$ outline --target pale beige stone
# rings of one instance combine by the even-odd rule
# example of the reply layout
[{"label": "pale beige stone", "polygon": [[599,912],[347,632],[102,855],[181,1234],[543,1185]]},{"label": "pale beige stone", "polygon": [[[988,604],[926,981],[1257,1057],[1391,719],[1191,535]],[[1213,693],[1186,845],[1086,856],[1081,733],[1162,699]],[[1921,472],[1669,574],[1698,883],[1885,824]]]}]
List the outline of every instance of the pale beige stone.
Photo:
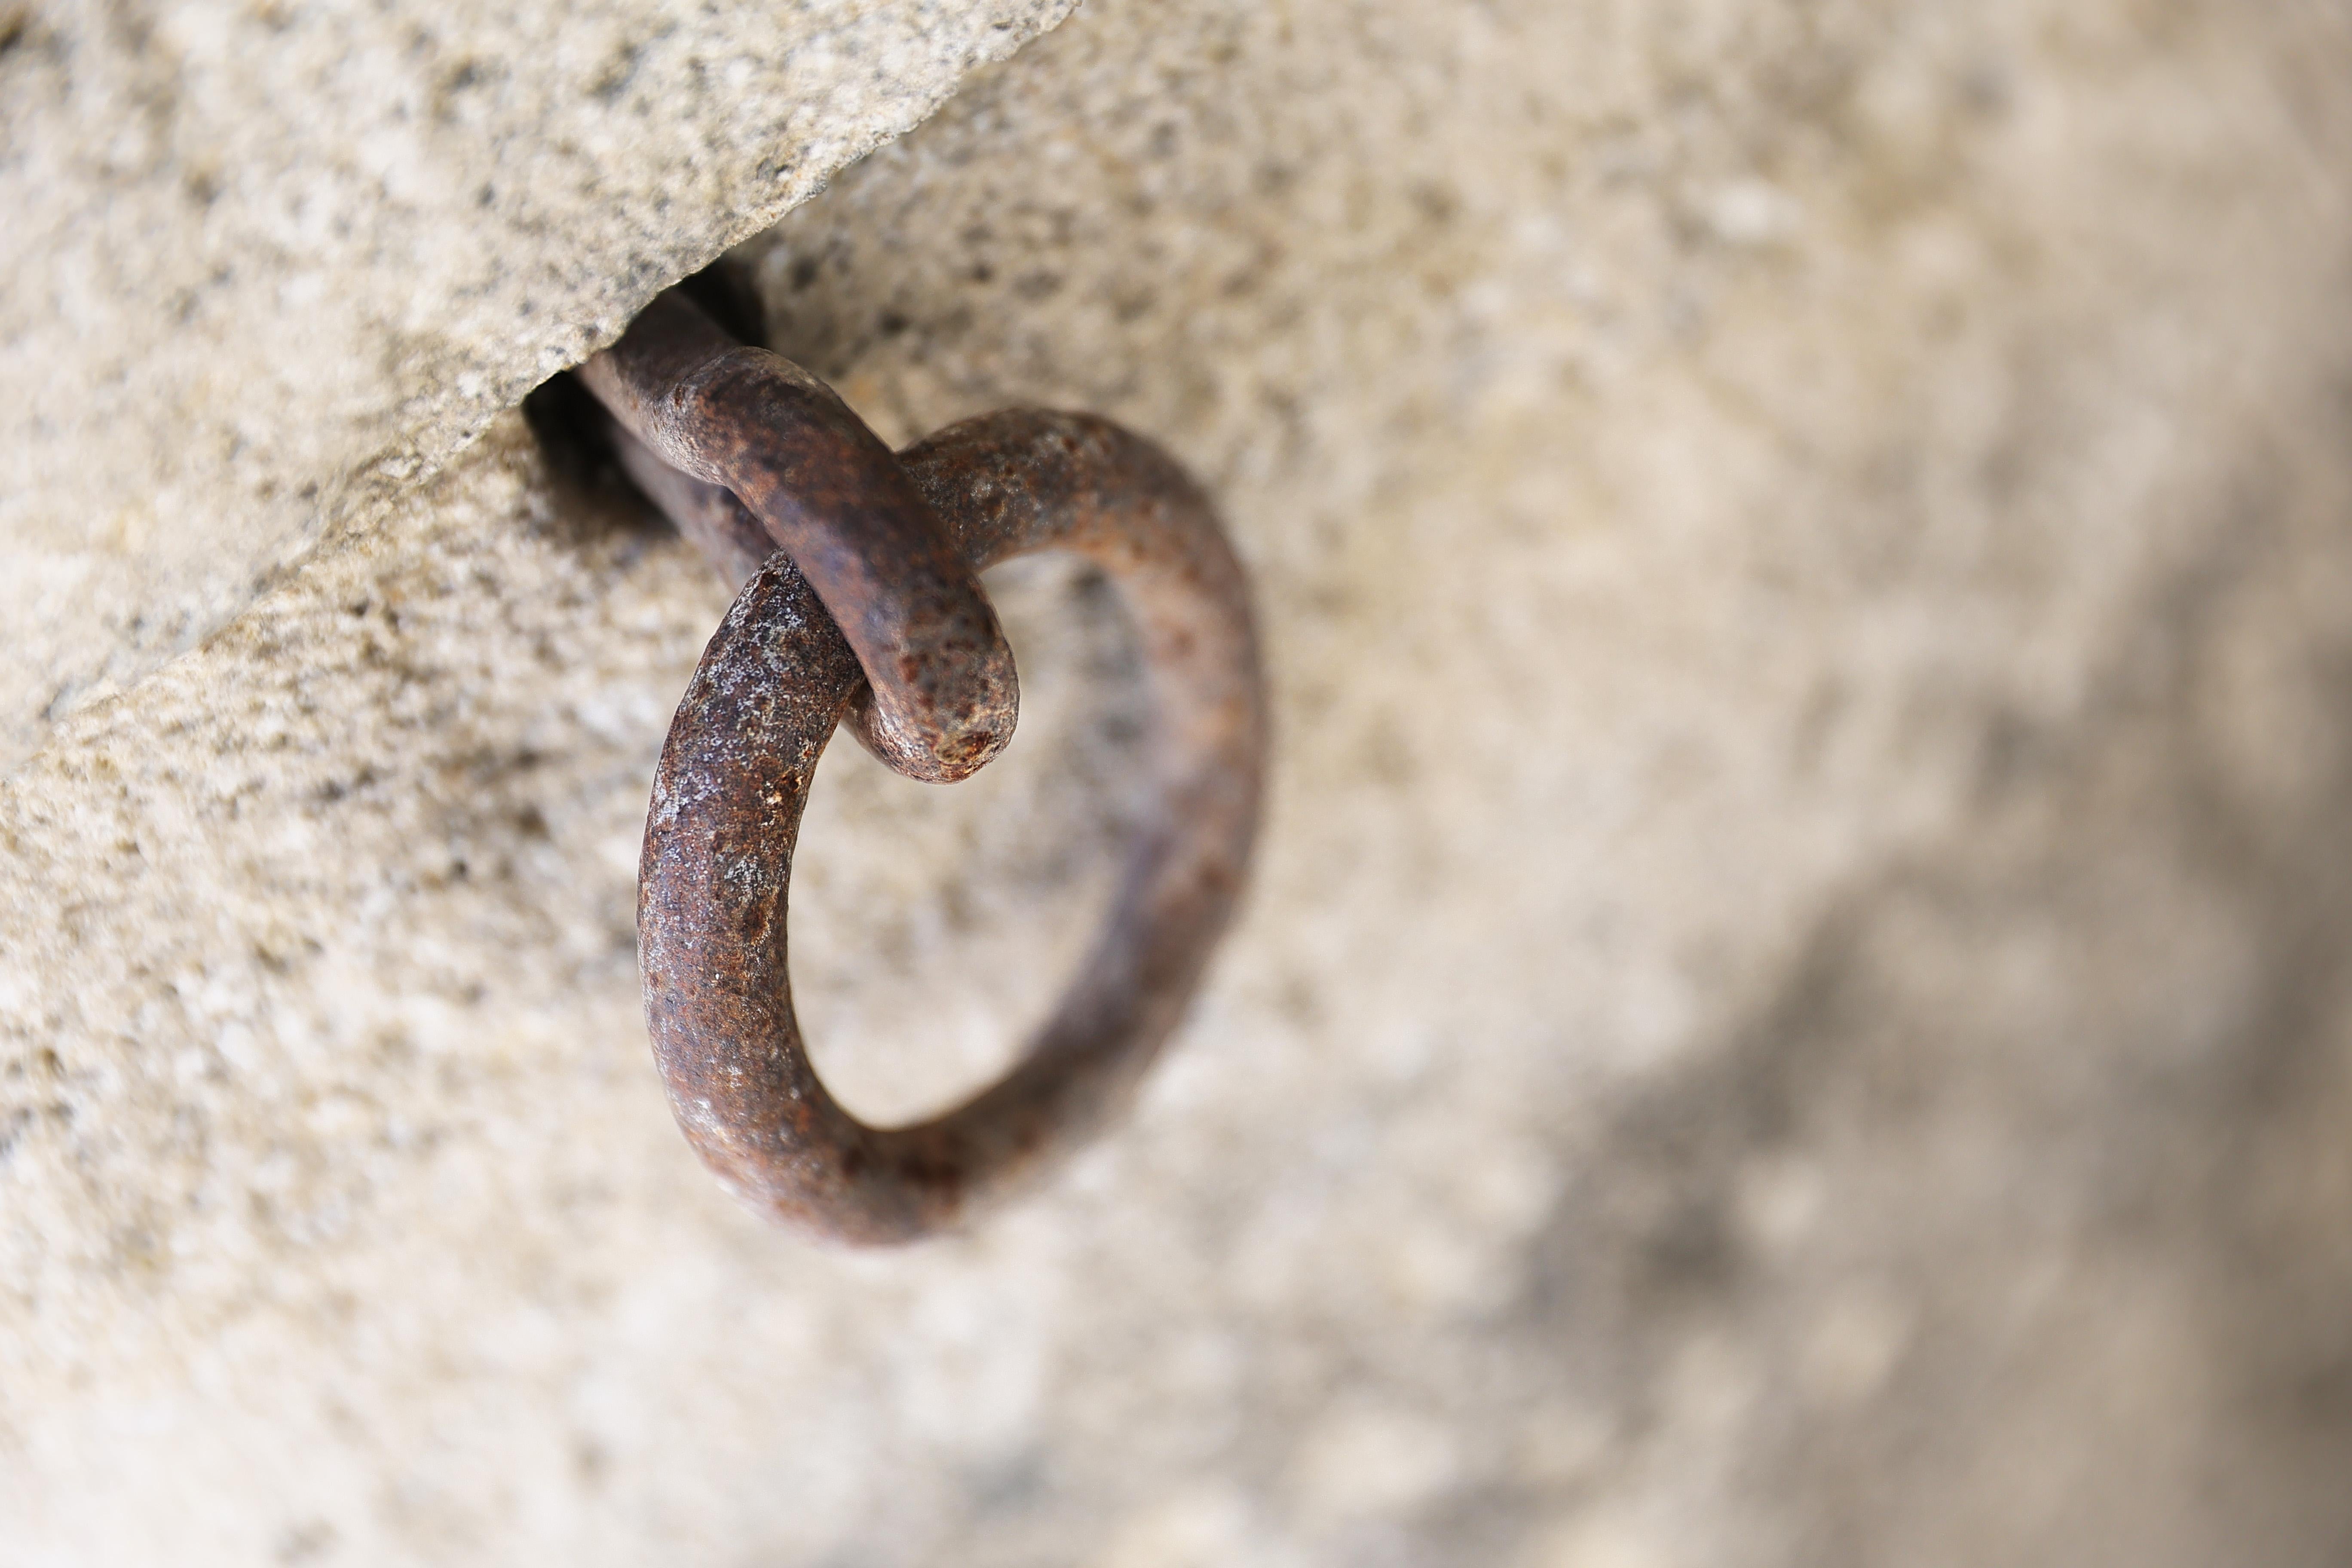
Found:
[{"label": "pale beige stone", "polygon": [[[713,1190],[667,1121],[635,1015],[630,873],[650,758],[719,591],[619,499],[567,490],[512,417],[367,527],[342,530],[204,648],[86,713],[0,791],[0,1536],[32,1562],[1880,1564],[2340,1563],[2352,1541],[2352,891],[2338,847],[2352,837],[2352,37],[2333,11],[2200,1],[2002,0],[1982,5],[1093,3],[746,248],[779,338],[898,436],[1016,399],[1094,406],[1165,438],[1219,491],[1259,585],[1277,700],[1276,795],[1249,912],[1137,1117],[1045,1193],[967,1237],[903,1254],[839,1256],[765,1232]],[[824,1068],[867,1109],[908,1112],[984,1075],[1044,1001],[1098,892],[1135,696],[1084,580],[1043,574],[1009,592],[1032,704],[1002,773],[932,792],[830,758],[796,871],[795,963]]]},{"label": "pale beige stone", "polygon": [[783,0],[777,4],[605,0],[544,5],[143,0],[108,5],[36,1],[0,17],[0,766],[21,760],[62,713],[121,688],[220,626],[331,526],[365,524],[547,375],[611,339],[654,292],[804,198],[842,165],[925,117],[974,64],[1002,56],[1065,14],[1075,0]]}]

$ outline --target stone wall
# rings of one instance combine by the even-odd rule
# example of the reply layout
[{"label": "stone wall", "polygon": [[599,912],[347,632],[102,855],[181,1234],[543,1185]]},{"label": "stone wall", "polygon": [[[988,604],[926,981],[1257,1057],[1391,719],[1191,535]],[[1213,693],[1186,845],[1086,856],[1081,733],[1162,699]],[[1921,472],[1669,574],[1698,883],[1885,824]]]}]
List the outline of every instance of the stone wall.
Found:
[{"label": "stone wall", "polygon": [[[1134,1119],[1041,1194],[961,1237],[898,1254],[835,1254],[763,1230],[712,1188],[669,1123],[636,1015],[631,879],[653,752],[723,590],[631,500],[502,415],[439,472],[341,521],[201,647],[76,712],[0,788],[0,1534],[34,1562],[1456,1564],[2339,1563],[2352,1547],[2352,27],[2333,10],[2199,0],[1906,4],[1095,0],[742,247],[773,337],[898,438],[1010,401],[1096,408],[1161,437],[1216,491],[1256,580],[1276,696],[1276,796],[1246,916]],[[1024,671],[1023,738],[980,780],[934,791],[829,756],[795,871],[794,974],[823,1068],[861,1111],[914,1114],[990,1076],[1046,1004],[1104,892],[1138,700],[1114,618],[1086,576],[1045,567],[1000,585]],[[593,154],[635,179],[667,155],[619,141]],[[550,331],[609,332],[588,295]]]}]

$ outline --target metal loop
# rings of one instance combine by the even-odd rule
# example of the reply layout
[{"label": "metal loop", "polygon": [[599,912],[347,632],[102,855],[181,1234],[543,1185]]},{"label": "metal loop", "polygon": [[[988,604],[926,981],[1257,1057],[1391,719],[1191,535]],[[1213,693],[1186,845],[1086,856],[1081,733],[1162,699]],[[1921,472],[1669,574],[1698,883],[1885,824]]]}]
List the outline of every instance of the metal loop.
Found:
[{"label": "metal loop", "polygon": [[[727,569],[769,553],[728,510],[739,502],[791,557],[844,632],[872,689],[854,715],[861,739],[889,766],[925,782],[951,783],[981,768],[1009,742],[1017,718],[1017,683],[1012,654],[976,577],[887,447],[826,385],[781,356],[737,342],[676,289],[658,297],[612,347],[586,361],[578,374],[624,431],[623,459],[648,491],[706,521]],[[648,459],[704,488],[696,491],[648,470]]]},{"label": "metal loop", "polygon": [[[675,1113],[698,1154],[731,1190],[773,1219],[855,1243],[902,1242],[954,1223],[1097,1127],[1118,1109],[1173,1027],[1237,900],[1258,819],[1265,731],[1262,679],[1244,574],[1203,497],[1173,461],[1143,439],[1092,416],[1014,410],[961,423],[907,449],[892,471],[943,519],[970,573],[1033,550],[1070,550],[1098,563],[1115,584],[1141,643],[1152,701],[1150,806],[1131,841],[1110,915],[1088,961],[1020,1064],[994,1087],[937,1120],[888,1130],[864,1125],[835,1103],[809,1064],[793,1009],[787,968],[786,905],[792,851],[818,758],[859,687],[861,661],[793,560],[777,554],[745,584],[701,660],[677,711],[656,774],[641,868],[638,933],[649,1028]],[[685,504],[724,505],[674,487]]]}]

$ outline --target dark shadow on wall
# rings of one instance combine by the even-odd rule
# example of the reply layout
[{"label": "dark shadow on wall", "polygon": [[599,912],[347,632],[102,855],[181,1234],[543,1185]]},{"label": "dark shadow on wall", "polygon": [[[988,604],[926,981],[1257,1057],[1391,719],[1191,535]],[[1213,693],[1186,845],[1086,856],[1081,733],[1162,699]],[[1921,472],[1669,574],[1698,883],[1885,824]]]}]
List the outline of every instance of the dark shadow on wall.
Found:
[{"label": "dark shadow on wall", "polygon": [[[2060,728],[2009,716],[1984,735],[1978,816],[1965,832],[1851,890],[1818,921],[1784,987],[1754,1011],[1729,1049],[1622,1112],[1531,1251],[1514,1369],[1605,1408],[1628,1456],[1654,1442],[1703,1452],[1708,1381],[1763,1560],[1843,1565],[2061,1562],[2072,1542],[2105,1541],[2105,1562],[2335,1564],[2352,1552],[2352,755],[2335,729],[2290,787],[2249,780],[2227,669],[2243,626],[2292,603],[2294,578],[2335,518],[2249,484],[2208,552],[2161,585],[2077,718]],[[2339,633],[2286,677],[2316,713],[2352,711],[2352,644]]]}]

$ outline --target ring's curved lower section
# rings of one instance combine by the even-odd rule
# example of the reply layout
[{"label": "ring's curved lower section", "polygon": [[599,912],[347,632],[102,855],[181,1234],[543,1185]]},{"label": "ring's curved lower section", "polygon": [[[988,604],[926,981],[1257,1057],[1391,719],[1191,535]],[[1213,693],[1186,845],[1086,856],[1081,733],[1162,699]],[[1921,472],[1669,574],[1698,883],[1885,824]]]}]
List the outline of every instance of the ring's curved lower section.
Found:
[{"label": "ring's curved lower section", "polygon": [[639,932],[649,1029],[677,1116],[705,1163],[751,1205],[789,1225],[856,1243],[902,1242],[950,1225],[1083,1139],[1120,1105],[1173,1027],[1236,903],[1258,821],[1265,740],[1263,682],[1244,575],[1204,498],[1170,458],[1118,426],[1087,416],[1014,410],[956,425],[900,454],[907,476],[950,525],[972,571],[1033,550],[1070,550],[1098,563],[1116,585],[1141,641],[1152,704],[1150,804],[1131,842],[1111,914],[1087,963],[1021,1063],[994,1087],[939,1119],[893,1130],[866,1127],[835,1103],[810,1066],[793,1010],[786,961],[786,896],[796,833],[819,755],[861,686],[859,663],[799,572],[779,555],[745,585],[695,673],[669,733],[656,775],[641,868]]}]

